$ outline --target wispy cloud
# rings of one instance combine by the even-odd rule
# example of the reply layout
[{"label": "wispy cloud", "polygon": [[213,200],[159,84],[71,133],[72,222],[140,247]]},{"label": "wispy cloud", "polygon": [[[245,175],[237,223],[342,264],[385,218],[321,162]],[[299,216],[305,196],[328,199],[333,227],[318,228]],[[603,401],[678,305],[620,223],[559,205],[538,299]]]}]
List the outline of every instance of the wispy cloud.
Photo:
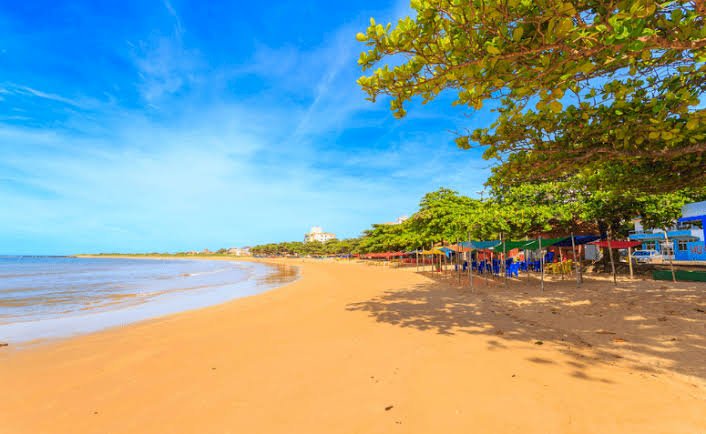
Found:
[{"label": "wispy cloud", "polygon": [[164,6],[168,12],[172,17],[174,21],[174,33],[177,38],[181,39],[183,32],[183,28],[181,22],[181,20],[172,4],[169,0],[163,0]]},{"label": "wispy cloud", "polygon": [[11,95],[34,97],[55,102],[81,109],[87,109],[94,108],[99,104],[96,100],[89,98],[72,98],[52,93],[41,91],[28,86],[10,83],[0,86],[0,94]]},{"label": "wispy cloud", "polygon": [[185,50],[178,41],[171,38],[160,37],[147,41],[141,41],[137,44],[132,46],[134,50],[134,62],[140,78],[138,88],[143,99],[149,104],[158,105],[163,97],[172,95],[193,83],[197,80],[198,56],[196,52]]}]

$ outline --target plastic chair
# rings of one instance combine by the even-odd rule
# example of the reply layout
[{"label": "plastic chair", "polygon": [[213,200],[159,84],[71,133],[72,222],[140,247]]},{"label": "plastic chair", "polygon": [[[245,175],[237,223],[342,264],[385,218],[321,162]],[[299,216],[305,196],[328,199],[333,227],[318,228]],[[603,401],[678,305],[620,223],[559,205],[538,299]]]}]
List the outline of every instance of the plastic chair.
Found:
[{"label": "plastic chair", "polygon": [[519,273],[520,265],[519,263],[512,263],[510,266],[509,271],[510,269],[510,276],[514,275],[515,277],[519,277]]}]

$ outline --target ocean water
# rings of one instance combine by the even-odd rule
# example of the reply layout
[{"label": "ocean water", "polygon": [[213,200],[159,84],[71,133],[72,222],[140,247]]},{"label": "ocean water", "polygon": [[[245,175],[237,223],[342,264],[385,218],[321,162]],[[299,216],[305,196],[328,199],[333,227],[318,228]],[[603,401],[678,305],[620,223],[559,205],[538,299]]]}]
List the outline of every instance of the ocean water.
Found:
[{"label": "ocean water", "polygon": [[289,267],[278,267],[257,263],[227,261],[148,259],[0,256],[0,342],[12,343],[64,337],[91,332],[182,311],[221,303],[232,299],[256,294],[296,279],[296,271]]}]

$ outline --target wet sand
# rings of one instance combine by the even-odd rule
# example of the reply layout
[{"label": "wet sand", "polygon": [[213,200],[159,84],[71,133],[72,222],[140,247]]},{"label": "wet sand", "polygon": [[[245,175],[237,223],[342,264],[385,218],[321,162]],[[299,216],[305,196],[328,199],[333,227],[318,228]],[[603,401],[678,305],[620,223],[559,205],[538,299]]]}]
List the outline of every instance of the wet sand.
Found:
[{"label": "wet sand", "polygon": [[385,433],[476,432],[499,433],[706,433],[706,285],[644,281],[622,282],[616,290],[608,281],[593,281],[576,290],[573,280],[551,282],[541,294],[536,283],[513,282],[505,289],[497,282],[469,291],[448,278],[356,264],[289,261],[301,267],[302,279],[280,289],[220,305],[25,349],[0,347],[1,433],[156,433]]}]

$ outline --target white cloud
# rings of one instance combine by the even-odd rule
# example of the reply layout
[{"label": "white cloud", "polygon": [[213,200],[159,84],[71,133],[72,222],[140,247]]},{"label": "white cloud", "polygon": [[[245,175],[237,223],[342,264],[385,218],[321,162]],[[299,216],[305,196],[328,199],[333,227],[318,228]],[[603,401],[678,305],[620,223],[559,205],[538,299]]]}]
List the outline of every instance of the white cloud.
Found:
[{"label": "white cloud", "polygon": [[23,97],[33,97],[55,102],[80,109],[91,109],[99,106],[100,102],[94,99],[84,97],[74,98],[68,97],[54,93],[46,92],[27,86],[10,83],[0,87],[0,94],[9,95],[13,95]]}]

